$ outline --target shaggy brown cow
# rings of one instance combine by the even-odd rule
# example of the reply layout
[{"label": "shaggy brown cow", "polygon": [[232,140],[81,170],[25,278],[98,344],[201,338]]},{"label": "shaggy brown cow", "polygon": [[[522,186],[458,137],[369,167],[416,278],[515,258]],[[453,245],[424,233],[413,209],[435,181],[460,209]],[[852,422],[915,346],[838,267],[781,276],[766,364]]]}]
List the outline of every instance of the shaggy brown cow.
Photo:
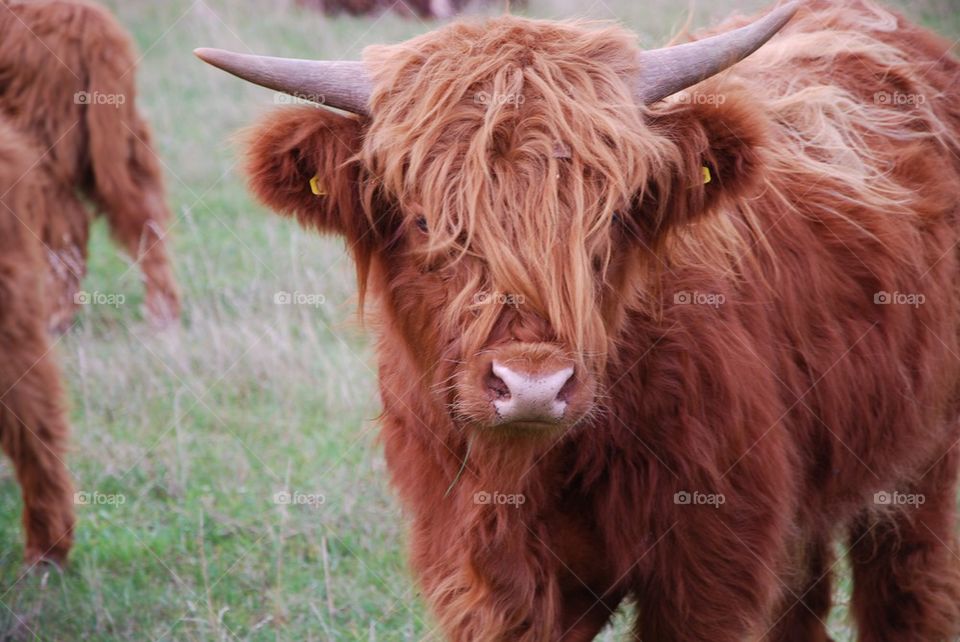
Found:
[{"label": "shaggy brown cow", "polygon": [[148,313],[156,324],[167,323],[179,314],[177,289],[164,247],[163,228],[170,216],[165,205],[161,171],[150,145],[150,130],[135,110],[134,51],[127,35],[103,8],[82,2],[50,1],[22,3],[0,1],[0,280],[0,445],[13,461],[23,493],[27,562],[47,560],[63,563],[72,544],[73,500],[69,475],[63,460],[68,430],[64,414],[61,386],[46,329],[65,329],[71,321],[85,265],[91,215],[83,200],[88,200],[107,215],[112,234],[139,263],[146,279]]},{"label": "shaggy brown cow", "polygon": [[504,17],[479,24],[455,24],[399,45],[368,48],[363,63],[276,60],[201,49],[201,58],[251,80],[365,115],[349,117],[307,107],[278,112],[254,130],[247,163],[253,189],[264,202],[312,228],[345,236],[378,321],[383,435],[391,478],[412,517],[412,566],[447,636],[458,641],[592,640],[625,598],[638,604],[637,639],[660,641],[826,640],[833,541],[846,538],[854,579],[852,607],[862,641],[945,641],[960,633],[960,569],[956,533],[960,280],[956,243],[960,237],[960,65],[939,38],[866,1],[812,1],[758,52],[711,80],[771,36],[797,7],[782,7],[754,24],[687,45],[642,53],[620,28]]},{"label": "shaggy brown cow", "polygon": [[27,136],[0,116],[0,445],[13,462],[24,500],[23,518],[26,535],[26,560],[31,564],[44,559],[62,563],[72,543],[73,501],[70,478],[64,460],[68,428],[63,407],[61,384],[47,330],[52,301],[47,292],[47,250],[40,241],[38,225],[50,217],[47,207],[56,205],[55,217],[62,215],[61,205],[51,197],[62,191],[45,168],[31,167],[39,152]]},{"label": "shaggy brown cow", "polygon": [[112,236],[141,267],[146,283],[146,306],[151,320],[162,326],[180,314],[177,288],[163,242],[169,216],[159,164],[152,149],[149,127],[136,110],[135,69],[137,58],[129,36],[107,11],[100,6],[78,0],[43,0],[35,2],[0,2],[0,114],[34,141],[31,164],[43,162],[52,173],[55,190],[49,195],[59,206],[44,209],[50,217],[38,226],[47,251],[54,291],[58,291],[58,305],[51,309],[51,327],[62,330],[70,325],[74,311],[74,297],[84,276],[91,214],[82,202],[88,199],[108,220]]}]

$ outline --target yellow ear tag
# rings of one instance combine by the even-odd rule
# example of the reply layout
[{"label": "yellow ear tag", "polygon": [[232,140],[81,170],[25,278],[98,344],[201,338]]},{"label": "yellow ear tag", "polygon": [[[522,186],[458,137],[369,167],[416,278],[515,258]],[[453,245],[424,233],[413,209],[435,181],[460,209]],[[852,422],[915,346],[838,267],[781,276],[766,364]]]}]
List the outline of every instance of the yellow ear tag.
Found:
[{"label": "yellow ear tag", "polygon": [[317,196],[325,196],[328,194],[325,190],[321,185],[319,181],[319,176],[315,176],[310,179],[309,183],[312,193]]},{"label": "yellow ear tag", "polygon": [[703,180],[703,184],[707,184],[711,182],[712,178],[710,170],[707,166],[703,166],[702,169]]}]

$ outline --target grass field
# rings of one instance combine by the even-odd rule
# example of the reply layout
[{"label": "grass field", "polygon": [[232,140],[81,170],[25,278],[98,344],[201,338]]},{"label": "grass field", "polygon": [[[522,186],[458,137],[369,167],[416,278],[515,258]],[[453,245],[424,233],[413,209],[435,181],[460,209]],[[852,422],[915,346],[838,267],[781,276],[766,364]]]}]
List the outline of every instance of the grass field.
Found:
[{"label": "grass field", "polygon": [[[125,295],[124,305],[84,307],[77,325],[57,346],[70,392],[73,445],[68,461],[78,491],[112,497],[112,503],[78,506],[77,542],[67,571],[22,574],[19,490],[6,460],[0,467],[0,640],[439,640],[405,566],[403,517],[385,482],[384,461],[376,443],[376,384],[370,343],[354,322],[354,273],[340,242],[308,235],[252,203],[237,172],[233,133],[273,106],[274,96],[201,65],[189,52],[200,45],[305,57],[356,57],[367,44],[402,39],[430,29],[433,25],[388,14],[379,18],[330,20],[281,0],[110,0],[108,4],[133,34],[143,54],[139,76],[141,106],[151,120],[168,179],[170,201],[176,221],[171,230],[172,248],[186,308],[181,326],[161,333],[152,333],[142,319],[139,275],[107,240],[103,224],[97,225],[85,291]],[[617,19],[641,34],[644,45],[658,45],[686,20],[687,3],[625,1],[531,0],[527,13],[543,17],[587,16]],[[907,7],[908,12],[952,38],[960,38],[960,11],[955,0],[932,0]],[[729,13],[731,3],[695,3],[695,26]],[[317,306],[275,305],[276,292],[323,295]],[[284,490],[323,497],[312,505],[278,504],[274,494]],[[833,632],[838,640],[851,639],[842,621],[843,588]],[[605,633],[605,641],[622,638],[622,622]],[[734,6],[754,10],[764,2],[748,0]]]}]

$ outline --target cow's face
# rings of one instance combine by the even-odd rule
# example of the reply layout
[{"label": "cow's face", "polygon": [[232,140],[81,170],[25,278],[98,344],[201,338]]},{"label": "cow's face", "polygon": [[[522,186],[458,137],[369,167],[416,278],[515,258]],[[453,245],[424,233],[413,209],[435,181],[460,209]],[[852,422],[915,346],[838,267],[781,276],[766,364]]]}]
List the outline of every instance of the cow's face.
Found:
[{"label": "cow's face", "polygon": [[[365,280],[369,274],[378,302],[420,371],[422,387],[460,425],[502,433],[555,435],[601,409],[608,364],[616,360],[618,347],[630,341],[623,319],[658,296],[652,277],[667,237],[721,203],[742,194],[758,171],[763,129],[745,101],[726,96],[723,106],[675,103],[650,110],[634,106],[628,80],[635,71],[636,52],[628,35],[618,29],[591,31],[576,25],[534,22],[508,17],[480,26],[455,25],[400,46],[371,49],[366,60],[376,79],[370,119],[348,118],[310,107],[280,112],[254,131],[248,167],[255,192],[272,207],[297,215],[303,223],[345,235]],[[702,167],[710,167],[714,181],[704,185]]]}]

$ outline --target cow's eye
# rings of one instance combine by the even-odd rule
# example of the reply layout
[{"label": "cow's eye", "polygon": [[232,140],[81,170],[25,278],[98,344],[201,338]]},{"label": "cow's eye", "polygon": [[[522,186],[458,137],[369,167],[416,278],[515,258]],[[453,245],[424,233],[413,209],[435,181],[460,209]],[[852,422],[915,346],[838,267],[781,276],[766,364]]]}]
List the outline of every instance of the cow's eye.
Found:
[{"label": "cow's eye", "polygon": [[623,217],[619,212],[615,212],[612,217],[612,221],[613,225],[618,226],[623,225],[624,221]]},{"label": "cow's eye", "polygon": [[422,216],[418,216],[415,220],[416,226],[424,233],[428,232],[428,226],[426,218]]}]

